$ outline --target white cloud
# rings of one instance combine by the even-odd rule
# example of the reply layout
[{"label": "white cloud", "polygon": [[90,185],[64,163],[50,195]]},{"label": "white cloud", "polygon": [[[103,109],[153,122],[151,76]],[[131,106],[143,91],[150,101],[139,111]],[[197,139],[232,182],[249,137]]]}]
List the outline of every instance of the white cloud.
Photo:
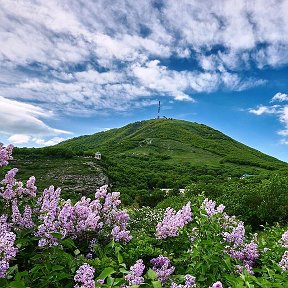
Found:
[{"label": "white cloud", "polygon": [[[288,0],[279,1],[271,0],[264,1],[258,0],[206,1],[188,0],[178,1],[170,0],[164,1],[157,8],[154,0],[138,1],[87,0],[83,3],[76,0],[23,1],[1,1],[0,21],[0,69],[6,72],[0,75],[0,94],[6,97],[35,103],[49,109],[53,108],[56,113],[75,113],[86,114],[105,109],[123,110],[136,107],[135,102],[145,99],[157,96],[168,97],[180,101],[193,101],[197,92],[212,92],[222,88],[237,91],[264,84],[263,80],[241,76],[241,71],[249,70],[253,61],[260,69],[266,66],[278,67],[288,63]],[[195,58],[197,65],[184,67],[182,71],[176,70],[167,64],[172,56],[185,59]],[[262,48],[258,49],[258,43]]]},{"label": "white cloud", "polygon": [[8,139],[9,143],[14,144],[24,144],[29,142],[31,138],[31,136],[23,134],[15,134],[11,136]]},{"label": "white cloud", "polygon": [[288,96],[287,94],[278,92],[278,93],[275,94],[271,100],[271,102],[281,102],[288,101]]},{"label": "white cloud", "polygon": [[288,140],[286,139],[281,139],[280,142],[281,143],[279,144],[288,145]]},{"label": "white cloud", "polygon": [[40,118],[52,118],[54,115],[52,111],[46,110],[43,109],[34,105],[21,102],[14,100],[7,99],[1,96],[0,97],[0,133],[2,133],[9,136],[10,134],[14,141],[20,142],[28,139],[27,137],[35,135],[44,136],[64,134],[69,134],[69,132],[62,130],[53,128],[43,122]]},{"label": "white cloud", "polygon": [[[282,125],[284,129],[277,131],[277,134],[287,138],[288,134],[288,105],[277,105],[267,106],[261,105],[256,108],[252,108],[248,109],[249,112],[258,116],[265,114],[268,114],[276,116],[278,120]],[[275,94],[270,102],[274,102],[276,101],[281,102],[286,101],[287,94],[278,93],[276,94]],[[280,141],[284,143],[281,144],[287,144],[283,142],[287,141],[285,139]]]},{"label": "white cloud", "polygon": [[255,109],[251,108],[248,110],[249,112],[258,116],[262,115],[263,114],[275,114],[279,112],[279,105],[269,106],[265,106],[261,105]]},{"label": "white cloud", "polygon": [[48,140],[45,140],[41,138],[35,138],[31,139],[34,140],[32,141],[39,145],[44,146],[50,146],[55,145],[67,139],[60,137],[54,137]]}]

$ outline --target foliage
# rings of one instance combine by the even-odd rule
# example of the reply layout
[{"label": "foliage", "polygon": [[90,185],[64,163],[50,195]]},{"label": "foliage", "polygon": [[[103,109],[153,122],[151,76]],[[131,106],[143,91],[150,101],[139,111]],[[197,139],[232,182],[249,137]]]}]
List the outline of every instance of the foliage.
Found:
[{"label": "foliage", "polygon": [[[218,206],[215,202],[195,193],[195,188],[181,196],[168,198],[171,204],[179,198],[183,202],[178,209],[169,208],[163,209],[146,207],[139,209],[130,208],[129,213],[120,209],[119,193],[107,191],[107,186],[97,189],[94,200],[84,197],[77,201],[61,199],[60,190],[51,186],[41,194],[37,190],[35,177],[30,177],[26,182],[16,181],[17,169],[9,170],[1,183],[0,202],[1,213],[0,218],[0,287],[73,287],[77,288],[100,287],[168,287],[174,288],[219,287],[288,287],[288,271],[288,227],[275,226],[266,228],[258,235],[248,233],[242,221],[226,213],[222,204]],[[283,179],[275,177],[269,182],[263,181],[259,185],[267,191],[263,193],[263,199],[267,201],[268,193],[274,193],[274,189],[286,189]],[[11,159],[12,148],[0,146],[0,166],[6,165]],[[263,204],[261,210],[263,214],[270,209]],[[276,210],[281,215],[283,209]],[[130,227],[127,222],[131,216]],[[273,205],[281,205],[277,201]],[[185,202],[189,196],[190,202]]]}]

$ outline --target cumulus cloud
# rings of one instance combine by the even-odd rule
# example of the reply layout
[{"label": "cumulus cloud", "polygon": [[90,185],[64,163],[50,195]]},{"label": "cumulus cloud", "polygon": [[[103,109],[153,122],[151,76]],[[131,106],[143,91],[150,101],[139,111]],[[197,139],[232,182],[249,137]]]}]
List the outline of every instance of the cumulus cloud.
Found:
[{"label": "cumulus cloud", "polygon": [[8,140],[15,144],[22,144],[27,143],[31,140],[33,136],[42,137],[47,137],[55,135],[66,134],[70,134],[70,132],[58,129],[53,128],[46,124],[43,119],[48,119],[53,117],[54,115],[52,111],[46,110],[34,105],[25,103],[19,101],[3,98],[5,97],[0,96],[0,133],[9,137]]},{"label": "cumulus cloud", "polygon": [[[248,109],[249,112],[258,116],[265,114],[276,116],[279,122],[283,125],[283,129],[277,131],[277,134],[281,136],[286,137],[288,136],[288,105],[280,104],[278,105],[273,105],[267,106],[261,105],[256,108],[252,108]],[[287,95],[288,94],[278,92],[272,97],[270,102],[283,102],[288,100]],[[282,144],[287,144],[288,140],[287,139],[283,139],[279,142]]]},{"label": "cumulus cloud", "polygon": [[33,138],[32,141],[39,145],[44,146],[50,146],[55,145],[67,139],[60,137],[54,137],[48,140],[46,140],[39,138]]},{"label": "cumulus cloud", "polygon": [[275,94],[271,100],[271,102],[283,102],[288,100],[288,96],[287,94],[278,92],[278,93]]},{"label": "cumulus cloud", "polygon": [[31,136],[23,134],[15,134],[11,136],[8,139],[9,143],[16,144],[24,144],[29,142],[31,138]]},{"label": "cumulus cloud", "polygon": [[[246,73],[253,65],[261,69],[266,66],[277,67],[288,64],[288,0],[278,1],[272,0],[234,1],[191,1],[185,0],[180,3],[174,0],[160,1],[149,0],[145,1],[119,1],[105,0],[80,2],[75,0],[23,1],[1,1],[0,22],[0,69],[5,71],[5,75],[0,75],[0,94],[11,99],[21,99],[26,102],[38,103],[42,108],[53,108],[56,113],[89,113],[106,109],[121,110],[136,107],[135,102],[141,101],[142,105],[149,104],[146,98],[155,99],[155,95],[181,101],[193,101],[197,92],[211,92],[221,89],[237,91],[264,84],[265,80],[252,78]],[[189,63],[180,70],[172,66],[173,61],[192,59],[196,65]]]},{"label": "cumulus cloud", "polygon": [[271,106],[266,106],[260,105],[259,107],[255,108],[251,108],[250,107],[249,112],[254,114],[258,116],[262,115],[263,114],[276,114],[280,111],[279,110],[278,108],[281,106],[277,105]]}]

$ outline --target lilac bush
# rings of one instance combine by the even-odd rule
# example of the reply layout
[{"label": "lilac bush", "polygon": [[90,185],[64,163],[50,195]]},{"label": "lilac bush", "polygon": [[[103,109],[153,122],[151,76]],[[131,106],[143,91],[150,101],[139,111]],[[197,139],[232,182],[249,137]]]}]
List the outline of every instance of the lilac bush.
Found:
[{"label": "lilac bush", "polygon": [[280,245],[285,248],[288,248],[288,230],[285,232],[284,232],[280,240],[279,241]]},{"label": "lilac bush", "polygon": [[123,278],[127,281],[128,281],[128,285],[122,286],[125,287],[129,287],[135,285],[139,285],[143,283],[144,283],[144,278],[142,277],[145,267],[145,266],[142,259],[140,259],[136,261],[136,263],[132,266],[130,268],[130,273]]},{"label": "lilac bush", "polygon": [[197,287],[196,283],[196,279],[195,277],[188,274],[186,275],[185,276],[185,282],[184,286],[183,284],[177,284],[174,282],[173,281],[170,287],[171,288],[195,288]]},{"label": "lilac bush", "polygon": [[179,232],[179,229],[183,228],[185,225],[192,221],[192,214],[190,205],[190,202],[183,206],[180,210],[176,212],[175,210],[171,208],[167,208],[164,215],[164,219],[156,225],[156,238],[159,239],[164,239],[168,237],[174,237],[178,236]]},{"label": "lilac bush", "polygon": [[[284,273],[286,271],[288,270],[288,250],[286,250],[282,256],[281,261],[280,259],[279,265]],[[280,245],[284,248],[288,248],[288,230],[282,234],[280,241],[279,239],[279,241]]]},{"label": "lilac bush", "polygon": [[161,283],[165,283],[169,278],[172,273],[174,272],[175,268],[176,267],[172,266],[170,260],[166,257],[161,255],[156,258],[154,258],[150,261],[153,266],[152,269],[157,275],[158,278]]},{"label": "lilac bush", "polygon": [[[141,285],[149,287],[161,287],[180,288],[194,288],[199,287],[224,288],[219,279],[228,287],[242,287],[248,283],[252,286],[268,287],[268,283],[280,287],[287,287],[288,250],[288,231],[279,233],[274,244],[278,249],[275,258],[269,258],[274,250],[263,240],[263,246],[256,236],[251,240],[246,234],[244,223],[225,213],[223,204],[217,207],[216,202],[200,196],[195,198],[198,203],[191,212],[190,201],[178,211],[168,207],[165,211],[146,209],[150,214],[135,222],[140,228],[134,230],[135,235],[143,233],[145,237],[134,237],[133,241],[124,247],[119,242],[126,244],[132,239],[128,226],[129,216],[127,212],[120,209],[120,193],[116,192],[109,193],[107,184],[96,190],[95,197],[83,197],[75,203],[61,198],[61,189],[50,186],[41,193],[36,193],[35,177],[30,177],[26,183],[15,180],[18,170],[14,168],[7,172],[0,186],[0,202],[1,206],[0,223],[0,279],[0,287],[8,287],[14,281],[13,285],[21,287],[36,287],[41,281],[41,287],[62,287],[73,284],[68,282],[74,276],[75,288],[114,287],[131,287]],[[12,146],[4,147],[0,144],[0,166],[5,166],[12,157]],[[151,260],[152,268],[145,275],[145,260],[160,255]],[[94,276],[95,270],[94,266],[103,270],[95,283]],[[126,260],[134,264],[126,271]],[[257,277],[251,276],[253,269],[257,272]],[[160,241],[168,237],[173,237],[168,241]],[[245,275],[235,276],[235,271]],[[73,276],[70,273],[79,267]],[[259,255],[259,251],[267,252]],[[156,234],[154,228],[157,222]],[[268,265],[274,265],[271,269]],[[151,229],[151,219],[153,224]],[[142,259],[138,259],[140,254]]]},{"label": "lilac bush", "polygon": [[225,207],[223,204],[220,204],[216,209],[216,202],[212,201],[207,198],[203,201],[201,208],[205,210],[209,218],[216,214],[221,213],[224,211]]},{"label": "lilac bush", "polygon": [[33,176],[29,178],[26,184],[25,188],[22,181],[16,181],[15,177],[18,171],[18,169],[14,168],[12,169],[6,173],[5,177],[1,182],[2,186],[0,190],[1,190],[0,197],[7,201],[11,201],[15,198],[22,198],[25,196],[30,197],[32,198],[36,196],[37,187],[35,185],[35,177]]},{"label": "lilac bush", "polygon": [[255,261],[259,256],[258,246],[256,243],[255,239],[246,244],[245,229],[243,221],[236,221],[234,217],[230,218],[226,213],[222,219],[222,227],[225,231],[222,233],[224,241],[228,244],[226,247],[226,251],[229,256],[233,259],[237,260],[243,264],[236,265],[236,272],[242,273],[245,268],[250,274],[253,274],[253,268]]},{"label": "lilac bush", "polygon": [[13,159],[12,154],[13,149],[13,145],[11,145],[11,144],[6,147],[5,148],[1,142],[0,144],[0,167],[8,165],[9,160],[11,160]]},{"label": "lilac bush", "polygon": [[94,277],[95,270],[93,267],[86,263],[82,264],[76,272],[76,273],[74,277],[74,281],[77,283],[74,286],[74,288],[95,288],[95,284]]},{"label": "lilac bush", "polygon": [[283,272],[284,272],[288,270],[288,251],[285,251],[283,255],[282,256],[281,260],[280,260],[279,264]]},{"label": "lilac bush", "polygon": [[11,231],[11,226],[7,221],[7,216],[3,215],[1,216],[0,217],[0,278],[4,278],[9,267],[9,262],[11,258],[15,257],[17,252],[17,248],[13,245],[16,239],[16,234]]},{"label": "lilac bush", "polygon": [[60,239],[53,237],[52,233],[59,233],[63,236],[60,238],[70,237],[74,239],[84,237],[85,233],[90,232],[94,232],[98,234],[110,228],[110,236],[116,241],[120,241],[125,243],[131,240],[130,232],[127,229],[129,218],[128,213],[119,209],[118,207],[121,203],[119,198],[120,194],[116,192],[108,193],[108,186],[104,185],[98,189],[95,194],[95,199],[83,197],[72,206],[71,199],[63,202],[60,197],[61,189],[56,189],[56,191],[52,185],[49,189],[45,189],[38,201],[39,210],[40,212],[39,219],[41,223],[38,227],[36,234],[36,236],[40,237],[39,246],[50,246],[57,245]]}]

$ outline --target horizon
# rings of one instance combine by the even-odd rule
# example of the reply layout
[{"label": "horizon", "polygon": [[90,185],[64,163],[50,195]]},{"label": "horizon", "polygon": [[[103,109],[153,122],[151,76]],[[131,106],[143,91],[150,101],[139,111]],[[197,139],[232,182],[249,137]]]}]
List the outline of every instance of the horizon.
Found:
[{"label": "horizon", "polygon": [[275,5],[275,1],[203,1],[184,1],[179,4],[174,1],[148,0],[141,3],[130,0],[120,2],[110,1],[86,1],[80,5],[78,1],[52,1],[48,3],[17,1],[6,1],[1,3],[0,34],[1,45],[0,50],[0,142],[13,144],[18,147],[45,147],[75,137],[121,127],[133,122],[157,118],[158,101],[161,101],[161,116],[203,124],[215,129],[244,144],[288,163],[288,0],[281,1]]}]

